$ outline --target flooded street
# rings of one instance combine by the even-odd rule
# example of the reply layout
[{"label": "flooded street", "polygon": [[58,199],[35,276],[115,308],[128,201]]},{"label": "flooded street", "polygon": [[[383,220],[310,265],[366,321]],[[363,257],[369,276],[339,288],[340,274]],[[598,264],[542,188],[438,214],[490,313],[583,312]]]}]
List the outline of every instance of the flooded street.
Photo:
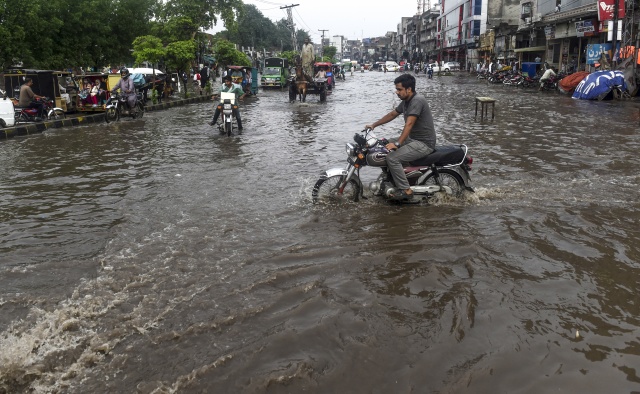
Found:
[{"label": "flooded street", "polygon": [[[212,102],[147,113],[143,119],[59,129],[0,143],[0,375],[0,393],[289,393],[312,392],[337,393],[628,393],[640,391],[640,202],[639,196],[640,102],[581,102],[553,93],[488,84],[463,74],[446,77],[418,77],[417,90],[427,97],[434,115],[439,144],[466,143],[474,160],[471,177],[476,193],[461,200],[441,200],[428,205],[396,206],[375,198],[341,205],[312,205],[311,190],[322,170],[346,165],[345,144],[368,123],[372,123],[397,105],[392,73],[368,72],[346,76],[322,105],[317,95],[307,95],[307,103],[288,103],[287,92],[267,91],[241,105],[244,133],[228,138],[206,124],[211,119]],[[497,98],[495,121],[474,120],[476,95]],[[375,130],[379,136],[396,137],[402,128],[401,117]],[[365,184],[377,177],[378,170],[366,167],[360,174]]]}]

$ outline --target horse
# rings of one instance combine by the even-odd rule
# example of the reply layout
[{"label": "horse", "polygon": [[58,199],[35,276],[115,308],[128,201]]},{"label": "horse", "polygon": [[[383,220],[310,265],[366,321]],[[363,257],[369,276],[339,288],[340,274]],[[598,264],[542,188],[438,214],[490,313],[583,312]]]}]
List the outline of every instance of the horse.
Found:
[{"label": "horse", "polygon": [[295,83],[296,88],[299,99],[302,103],[306,101],[307,89],[307,84],[308,82],[304,74],[301,63],[297,63],[295,68],[296,72],[296,76]]}]

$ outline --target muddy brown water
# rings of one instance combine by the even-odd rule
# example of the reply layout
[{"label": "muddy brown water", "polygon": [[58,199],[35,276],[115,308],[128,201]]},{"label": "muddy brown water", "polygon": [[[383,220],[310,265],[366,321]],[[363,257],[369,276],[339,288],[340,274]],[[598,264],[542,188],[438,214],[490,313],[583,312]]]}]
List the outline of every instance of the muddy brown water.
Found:
[{"label": "muddy brown water", "polygon": [[[474,159],[472,181],[477,192],[460,200],[438,200],[429,205],[395,207],[375,198],[351,204],[313,206],[310,192],[321,170],[345,165],[344,145],[358,131],[390,110],[396,102],[392,73],[365,72],[347,76],[323,104],[312,94],[305,103],[288,104],[285,91],[261,92],[242,106],[245,133],[228,138],[207,126],[212,103],[190,105],[147,114],[142,120],[59,129],[0,143],[0,392],[281,393],[488,393],[593,392],[629,393],[640,391],[640,209],[638,187],[640,110],[637,102],[583,102],[556,94],[488,84],[462,74],[429,80],[419,75],[418,88],[431,102],[440,143],[466,143]],[[475,96],[497,98],[495,121],[474,121]],[[402,125],[399,120],[376,129],[380,136],[396,136]],[[362,170],[365,183],[377,177],[376,169]]]}]

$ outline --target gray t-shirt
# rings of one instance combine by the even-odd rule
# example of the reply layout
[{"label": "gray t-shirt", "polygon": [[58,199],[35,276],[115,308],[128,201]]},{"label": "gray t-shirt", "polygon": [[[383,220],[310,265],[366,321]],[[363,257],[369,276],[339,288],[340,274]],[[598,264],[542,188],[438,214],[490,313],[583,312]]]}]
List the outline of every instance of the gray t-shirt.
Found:
[{"label": "gray t-shirt", "polygon": [[416,122],[414,124],[410,133],[409,138],[423,142],[433,149],[435,149],[436,139],[436,135],[432,115],[427,101],[425,97],[416,93],[409,101],[408,104],[404,101],[399,104],[395,110],[403,115],[406,122],[408,116],[417,116]]}]

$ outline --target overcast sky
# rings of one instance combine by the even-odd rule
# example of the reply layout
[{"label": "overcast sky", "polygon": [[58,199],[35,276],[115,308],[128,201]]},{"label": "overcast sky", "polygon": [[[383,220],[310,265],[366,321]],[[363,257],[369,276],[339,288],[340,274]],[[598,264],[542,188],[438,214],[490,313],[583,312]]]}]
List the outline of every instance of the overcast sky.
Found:
[{"label": "overcast sky", "polygon": [[[279,7],[295,4],[299,5],[292,8],[292,17],[297,29],[307,30],[315,43],[320,43],[321,33],[318,29],[326,29],[325,36],[342,35],[349,39],[358,39],[385,35],[387,31],[397,31],[397,25],[403,16],[413,16],[417,10],[417,0],[315,0],[302,0],[285,3],[271,0],[242,0],[246,4],[253,4],[261,11],[263,15],[274,22],[287,17],[286,10]],[[221,23],[214,28],[212,32],[223,31],[224,27]]]}]

